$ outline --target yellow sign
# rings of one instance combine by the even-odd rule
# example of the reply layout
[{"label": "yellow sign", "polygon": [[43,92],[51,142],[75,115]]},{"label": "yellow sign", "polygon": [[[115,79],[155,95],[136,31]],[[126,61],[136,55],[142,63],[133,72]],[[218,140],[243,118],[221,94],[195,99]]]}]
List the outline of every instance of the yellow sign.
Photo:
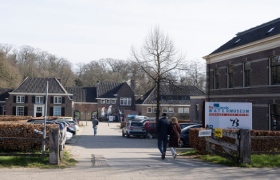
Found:
[{"label": "yellow sign", "polygon": [[217,137],[222,137],[223,131],[222,133],[222,129],[215,128],[215,133],[213,134]]}]

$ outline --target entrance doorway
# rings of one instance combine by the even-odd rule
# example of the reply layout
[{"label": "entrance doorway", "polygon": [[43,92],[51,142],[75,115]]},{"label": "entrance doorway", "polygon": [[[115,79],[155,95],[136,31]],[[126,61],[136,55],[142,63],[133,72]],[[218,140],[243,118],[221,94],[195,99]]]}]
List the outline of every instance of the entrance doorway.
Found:
[{"label": "entrance doorway", "polygon": [[280,129],[280,105],[278,104],[273,104],[271,105],[270,106],[270,130],[279,131]]},{"label": "entrance doorway", "polygon": [[34,105],[34,117],[40,117],[44,116],[44,105]]}]

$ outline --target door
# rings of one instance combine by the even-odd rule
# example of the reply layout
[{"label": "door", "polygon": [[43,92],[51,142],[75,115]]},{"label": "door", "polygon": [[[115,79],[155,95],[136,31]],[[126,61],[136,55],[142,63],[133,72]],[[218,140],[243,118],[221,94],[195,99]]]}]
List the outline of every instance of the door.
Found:
[{"label": "door", "polygon": [[44,116],[44,105],[34,105],[34,117],[40,117]]}]

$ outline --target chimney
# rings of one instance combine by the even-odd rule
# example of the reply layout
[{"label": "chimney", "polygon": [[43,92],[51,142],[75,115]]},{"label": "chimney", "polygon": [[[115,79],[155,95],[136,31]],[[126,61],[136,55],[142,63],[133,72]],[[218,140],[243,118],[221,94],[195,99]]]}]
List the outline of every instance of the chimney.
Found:
[{"label": "chimney", "polygon": [[135,91],[135,80],[132,80],[131,78],[130,82],[130,86],[133,91]]}]

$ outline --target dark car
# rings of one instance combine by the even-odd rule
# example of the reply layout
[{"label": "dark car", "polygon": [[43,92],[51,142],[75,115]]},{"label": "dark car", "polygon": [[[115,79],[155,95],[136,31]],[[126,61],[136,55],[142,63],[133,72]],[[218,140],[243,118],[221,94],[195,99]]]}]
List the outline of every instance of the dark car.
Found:
[{"label": "dark car", "polygon": [[202,128],[202,125],[200,124],[196,125],[191,125],[183,129],[182,130],[180,136],[180,140],[179,147],[181,147],[189,145],[189,130],[192,128]]},{"label": "dark car", "polygon": [[127,136],[128,139],[131,136],[136,136],[138,137],[143,136],[143,138],[146,138],[146,131],[144,126],[145,124],[145,122],[141,121],[133,120],[135,121],[129,121],[126,125],[122,130],[122,137]]},{"label": "dark car", "polygon": [[155,134],[156,132],[156,122],[154,121],[148,121],[150,122],[145,122],[144,129],[145,129],[147,133],[151,134]]},{"label": "dark car", "polygon": [[182,130],[183,129],[186,127],[193,125],[200,125],[202,124],[192,123],[179,123],[179,124]]}]

